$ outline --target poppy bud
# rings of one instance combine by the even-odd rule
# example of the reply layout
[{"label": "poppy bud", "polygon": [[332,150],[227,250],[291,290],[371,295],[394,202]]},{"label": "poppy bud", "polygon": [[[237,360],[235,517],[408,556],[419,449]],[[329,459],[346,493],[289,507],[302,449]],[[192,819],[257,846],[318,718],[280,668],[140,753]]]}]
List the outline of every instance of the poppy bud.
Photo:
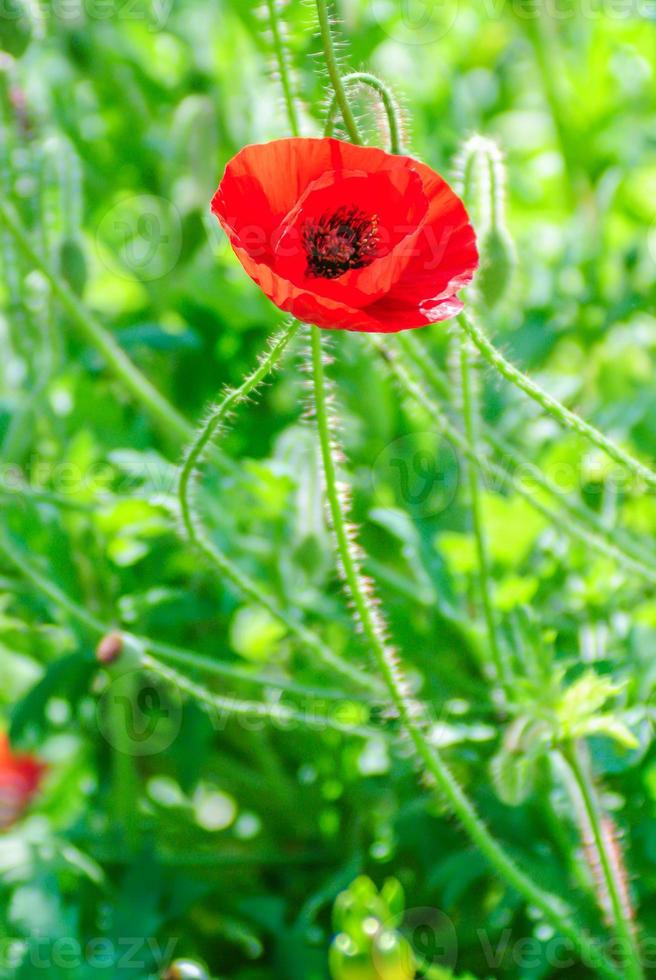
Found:
[{"label": "poppy bud", "polygon": [[0,50],[18,59],[23,55],[30,43],[33,33],[33,24],[28,5],[22,0],[4,0],[3,8],[0,14]]},{"label": "poppy bud", "polygon": [[505,210],[507,176],[503,157],[499,148],[494,141],[476,134],[464,144],[458,166],[461,176],[461,188],[465,200],[471,200],[478,217],[480,262],[475,284],[478,295],[485,306],[490,309],[496,306],[508,291],[515,263],[514,246],[506,225]]},{"label": "poppy bud", "polygon": [[169,968],[162,977],[162,980],[210,980],[209,975],[203,966],[191,960],[176,960]]},{"label": "poppy bud", "polygon": [[0,829],[7,829],[20,818],[39,788],[46,766],[33,756],[28,754],[16,755],[12,752],[7,736],[0,732]]},{"label": "poppy bud", "polygon": [[513,242],[504,227],[492,225],[487,230],[479,241],[480,257],[480,265],[476,283],[478,292],[484,304],[490,309],[494,308],[501,300],[508,290],[512,277],[515,259]]},{"label": "poppy bud", "polygon": [[98,644],[96,650],[96,657],[99,663],[108,666],[116,662],[123,652],[124,641],[122,635],[116,631],[103,637]]},{"label": "poppy bud", "polygon": [[83,295],[87,277],[87,268],[85,256],[80,243],[74,239],[65,239],[60,246],[59,258],[62,275],[75,294],[79,296]]}]

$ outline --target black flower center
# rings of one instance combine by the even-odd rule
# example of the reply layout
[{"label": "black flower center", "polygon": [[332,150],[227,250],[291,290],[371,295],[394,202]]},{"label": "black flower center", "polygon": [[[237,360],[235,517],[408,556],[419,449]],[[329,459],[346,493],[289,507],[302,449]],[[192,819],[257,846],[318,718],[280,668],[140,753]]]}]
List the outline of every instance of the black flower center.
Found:
[{"label": "black flower center", "polygon": [[350,270],[366,267],[375,259],[378,240],[378,219],[376,215],[369,215],[354,206],[343,206],[334,212],[324,214],[318,219],[308,219],[302,227],[302,240],[307,258],[307,276],[335,279]]}]

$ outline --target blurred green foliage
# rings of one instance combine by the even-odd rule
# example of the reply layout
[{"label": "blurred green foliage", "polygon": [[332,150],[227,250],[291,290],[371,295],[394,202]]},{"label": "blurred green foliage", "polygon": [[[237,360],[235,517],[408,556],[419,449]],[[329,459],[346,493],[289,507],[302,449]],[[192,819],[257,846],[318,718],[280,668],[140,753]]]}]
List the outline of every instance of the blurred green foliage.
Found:
[{"label": "blurred green foliage", "polygon": [[[332,935],[362,927],[331,922],[331,905],[361,875],[402,882],[409,916],[399,923],[437,977],[593,977],[577,962],[554,968],[551,928],[490,872],[440,805],[418,785],[409,752],[387,717],[364,738],[212,717],[178,691],[144,685],[138,725],[159,728],[157,746],[123,754],[106,715],[108,682],[91,655],[98,637],[3,560],[0,581],[0,702],[16,741],[49,761],[48,783],[30,815],[0,838],[1,980],[160,977],[176,957],[196,961],[217,978],[307,980],[326,978]],[[581,856],[578,815],[551,752],[559,738],[586,735],[607,808],[621,831],[644,937],[656,929],[656,755],[652,742],[656,608],[652,587],[551,525],[518,496],[488,485],[483,503],[494,577],[494,601],[517,679],[515,716],[500,718],[486,670],[486,639],[479,611],[475,553],[459,456],[419,410],[401,400],[367,338],[340,333],[331,342],[354,511],[395,639],[411,667],[411,680],[436,713],[432,732],[487,821],[528,873],[563,895],[575,890],[579,921],[599,934],[593,874]],[[287,134],[263,12],[245,1],[55,1],[1,10],[1,102],[0,187],[17,206],[39,249],[157,387],[189,419],[251,368],[280,317],[246,277],[208,213],[225,160],[245,144]],[[656,457],[656,284],[655,31],[653,8],[566,0],[531,17],[523,0],[418,6],[371,0],[342,0],[348,66],[372,68],[394,87],[405,108],[405,146],[448,176],[463,140],[478,130],[496,139],[507,157],[507,220],[519,259],[511,291],[486,324],[514,360],[536,373],[547,388],[646,459]],[[33,566],[100,621],[242,668],[242,677],[212,681],[218,693],[274,700],[281,681],[305,685],[313,706],[338,685],[279,624],[206,569],[176,534],[175,468],[182,448],[173,433],[163,433],[79,336],[47,286],[1,227],[0,410],[2,520]],[[242,408],[199,487],[198,502],[217,543],[286,607],[298,610],[338,654],[369,664],[341,593],[321,502],[317,444],[305,415],[302,343],[256,401]],[[648,549],[656,532],[655,502],[575,436],[562,434],[517,393],[481,373],[480,398],[485,420],[602,520],[623,523]],[[320,132],[325,89],[311,5],[293,1],[283,11],[306,135]],[[422,947],[411,912],[431,909],[452,924],[457,948]],[[421,333],[432,355],[452,375],[450,326],[440,324]],[[369,136],[384,146],[385,129],[367,97],[357,97]],[[507,928],[536,942],[529,960],[502,943]],[[440,494],[423,493],[438,472]]]}]

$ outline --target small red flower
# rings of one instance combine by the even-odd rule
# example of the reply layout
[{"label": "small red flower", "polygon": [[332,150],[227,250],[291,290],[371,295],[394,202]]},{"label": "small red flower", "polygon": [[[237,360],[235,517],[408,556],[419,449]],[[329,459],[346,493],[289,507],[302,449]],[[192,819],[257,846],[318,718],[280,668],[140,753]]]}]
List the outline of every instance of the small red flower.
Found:
[{"label": "small red flower", "polygon": [[211,206],[228,235],[235,253],[249,275],[278,307],[304,321],[326,328],[373,332],[395,332],[450,318],[463,308],[456,292],[469,283],[478,264],[475,236],[462,201],[436,172],[414,159],[333,139],[289,138],[243,148],[229,163]]},{"label": "small red flower", "polygon": [[13,753],[6,735],[0,732],[0,829],[6,829],[20,818],[39,788],[46,766],[32,755],[25,754],[17,755]]}]

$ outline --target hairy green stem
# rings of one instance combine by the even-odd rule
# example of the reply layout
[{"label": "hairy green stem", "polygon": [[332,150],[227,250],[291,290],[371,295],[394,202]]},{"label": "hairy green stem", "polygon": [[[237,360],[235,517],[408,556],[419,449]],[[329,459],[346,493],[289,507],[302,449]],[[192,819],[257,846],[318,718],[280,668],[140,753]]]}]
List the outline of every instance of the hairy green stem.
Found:
[{"label": "hairy green stem", "polygon": [[[597,532],[570,518],[568,514],[557,511],[547,505],[533,492],[514,478],[512,474],[479,452],[474,452],[467,441],[441,408],[428,394],[406,361],[399,360],[372,334],[372,339],[399,385],[436,423],[439,430],[445,432],[454,444],[481,473],[495,484],[505,486],[518,494],[534,509],[545,517],[549,523],[571,537],[591,546],[601,554],[614,560],[627,569],[651,583],[656,582],[656,569],[620,549],[607,534]],[[531,475],[537,485],[542,485],[540,471],[532,467]]]},{"label": "hairy green stem", "polygon": [[[492,578],[484,524],[481,495],[477,467],[468,460],[466,464],[473,531],[477,554],[481,598],[490,649],[497,681],[507,687],[511,679],[508,667],[501,644],[492,597]],[[476,420],[477,414],[470,367],[471,350],[466,335],[461,332],[460,341],[460,374],[462,397],[462,406],[465,437],[470,448],[475,454],[477,449],[477,429]]]},{"label": "hairy green stem", "polygon": [[274,339],[268,351],[251,374],[247,376],[239,387],[228,391],[224,397],[211,411],[190,447],[180,471],[178,489],[182,527],[187,538],[223,576],[229,579],[244,595],[265,608],[320,659],[327,666],[360,687],[375,690],[376,686],[366,673],[336,654],[311,631],[282,608],[254,582],[248,578],[222,554],[206,534],[194,511],[191,490],[194,476],[212,439],[239,403],[249,397],[275,367],[300,327],[299,321],[294,321]]},{"label": "hairy green stem", "polygon": [[[512,485],[537,511],[554,517],[553,524],[573,537],[593,545],[595,549],[617,561],[650,582],[656,582],[656,556],[640,545],[621,529],[611,529],[592,511],[567,493],[544,473],[537,464],[528,461],[518,449],[496,434],[490,426],[483,425],[482,430],[485,439],[503,460],[507,459],[520,471],[526,473],[530,481],[557,501],[566,514],[561,514],[545,507],[535,494],[516,481],[512,473],[498,468],[504,484]],[[398,335],[398,346],[434,393],[449,401],[452,389],[446,377],[437,366],[424,345],[408,331]],[[477,456],[479,469],[494,475],[490,468],[498,469],[483,458]],[[430,411],[439,413],[447,429],[452,426],[434,405]]]},{"label": "hairy green stem", "polygon": [[277,0],[266,0],[270,23],[274,50],[279,72],[287,114],[293,136],[298,137],[300,133],[300,126],[298,113],[295,101],[290,73],[277,6]]},{"label": "hairy green stem", "polygon": [[29,234],[13,207],[5,201],[0,200],[0,221],[10,233],[30,264],[46,278],[61,306],[76,326],[81,336],[100,353],[111,371],[144,407],[166,435],[179,442],[189,438],[193,430],[185,419],[136,367],[110,334],[84,307],[70,288],[38,253],[31,243]]},{"label": "hairy green stem", "polygon": [[[366,72],[353,72],[342,77],[342,83],[345,87],[351,84],[359,84],[367,86],[374,90],[379,97],[386,115],[389,130],[390,152],[398,155],[401,151],[401,131],[398,107],[391,89],[373,74]],[[333,135],[335,117],[339,106],[339,101],[336,94],[332,98],[327,114],[324,135],[329,136]]]},{"label": "hairy green stem", "polygon": [[355,611],[403,728],[439,792],[444,796],[470,838],[498,874],[530,903],[539,908],[547,919],[567,938],[586,961],[597,963],[600,975],[619,980],[620,974],[609,964],[600,958],[594,944],[576,925],[560,899],[542,890],[516,863],[491,834],[437,750],[429,743],[423,730],[424,709],[410,695],[396,653],[385,640],[382,625],[375,615],[375,608],[362,575],[352,536],[349,530],[339,493],[327,399],[320,330],[312,326],[311,343],[316,415],[325,479],[325,490],[343,574]]},{"label": "hairy green stem", "polygon": [[603,827],[601,806],[596,793],[592,778],[580,756],[579,746],[569,743],[563,750],[563,755],[574,778],[592,836],[593,843],[610,903],[612,916],[621,953],[622,964],[627,980],[643,980],[644,976],[636,934],[631,916],[631,910],[626,905],[623,895],[622,883],[617,880],[614,859],[610,852],[608,836]]},{"label": "hairy green stem", "polygon": [[353,143],[361,145],[362,141],[353,112],[347,97],[337,59],[331,28],[327,0],[316,0],[316,6],[326,66],[336,99],[349,137]]},{"label": "hairy green stem", "polygon": [[585,438],[650,488],[656,490],[656,473],[627,452],[598,430],[566,407],[506,360],[489,340],[470,314],[464,314],[461,318],[462,325],[469,337],[489,364],[501,375],[531,398],[564,427],[573,431]]}]

